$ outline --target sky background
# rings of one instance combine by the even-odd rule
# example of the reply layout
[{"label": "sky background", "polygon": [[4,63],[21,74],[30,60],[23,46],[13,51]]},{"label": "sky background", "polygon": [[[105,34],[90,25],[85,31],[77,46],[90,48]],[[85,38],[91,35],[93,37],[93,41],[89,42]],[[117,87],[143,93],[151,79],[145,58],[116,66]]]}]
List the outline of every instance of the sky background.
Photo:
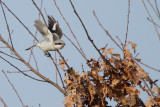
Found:
[{"label": "sky background", "polygon": [[[128,9],[128,0],[79,0],[77,1],[73,0],[73,3],[77,11],[84,23],[91,37],[97,46],[99,48],[103,48],[107,43],[109,48],[115,48],[115,53],[121,53],[121,51],[105,33],[99,25],[93,15],[93,10],[95,11],[98,18],[103,25],[117,42],[116,36],[118,36],[123,43],[125,40],[126,28]],[[132,0],[130,4],[130,19],[128,35],[128,41],[138,44],[136,52],[139,53],[138,58],[141,58],[143,63],[147,64],[155,68],[160,69],[159,65],[160,63],[160,42],[158,37],[155,31],[153,24],[146,19],[148,15],[143,5],[141,0]],[[38,107],[40,103],[41,107],[51,107],[55,106],[62,107],[65,105],[62,102],[64,98],[64,95],[51,85],[46,83],[36,81],[29,78],[20,73],[6,73],[8,77],[18,92],[24,104],[30,107]],[[88,59],[93,58],[97,59],[99,57],[97,51],[93,47],[91,43],[89,42],[80,22],[74,13],[72,8],[68,0],[56,0],[59,7],[62,13],[66,19],[77,38],[80,44]],[[33,38],[28,32],[17,20],[13,15],[9,13],[3,5],[5,11],[8,23],[11,31],[13,30],[12,37],[14,46],[17,52],[28,62],[30,51],[26,51],[24,50],[33,44]],[[34,22],[38,17],[38,12],[31,0],[5,0],[4,2],[28,28],[34,35],[36,31],[34,26]],[[66,42],[66,46],[60,51],[65,58],[68,59],[67,63],[77,71],[82,71],[82,63],[84,66],[85,71],[89,70],[84,59],[69,41],[64,37],[61,38]],[[0,96],[5,102],[9,107],[22,107],[20,101],[2,72],[0,72]],[[55,82],[56,80],[56,70],[53,64],[49,58],[45,57],[43,53],[40,49],[36,47],[33,51],[36,58],[40,74],[41,73]],[[75,40],[65,22],[59,13],[53,1],[54,0],[44,0],[43,3],[42,12],[47,20],[46,14],[45,16],[44,7],[46,10],[48,15],[52,15],[58,21],[63,32],[77,45]],[[8,34],[2,11],[0,7],[0,33],[7,41]],[[17,71],[4,61],[0,59],[0,71],[4,70],[5,72],[10,71]],[[7,59],[12,63],[22,70],[27,70],[26,66],[20,62],[0,54],[0,55]],[[143,66],[144,70],[148,72],[150,76],[153,80],[160,79],[159,75],[160,73],[152,70]],[[150,11],[155,21],[159,24],[159,22],[154,13]],[[31,63],[32,67],[37,69],[32,56]],[[41,0],[34,0],[40,8]],[[37,33],[37,40],[43,40],[39,33]],[[0,50],[6,52],[10,53],[8,49],[2,48]],[[38,78],[37,76],[30,72],[26,72],[34,77]],[[144,94],[140,97],[145,100],[147,96]],[[4,47],[3,43],[0,43],[0,47]],[[63,77],[64,77],[64,72],[60,71]],[[0,107],[4,106],[0,101]],[[112,107],[116,103],[111,102]],[[54,56],[55,51],[50,53]],[[61,85],[60,79],[58,81],[59,85]],[[57,59],[60,59],[58,55],[57,53]],[[160,85],[160,82],[158,81],[157,85]]]}]

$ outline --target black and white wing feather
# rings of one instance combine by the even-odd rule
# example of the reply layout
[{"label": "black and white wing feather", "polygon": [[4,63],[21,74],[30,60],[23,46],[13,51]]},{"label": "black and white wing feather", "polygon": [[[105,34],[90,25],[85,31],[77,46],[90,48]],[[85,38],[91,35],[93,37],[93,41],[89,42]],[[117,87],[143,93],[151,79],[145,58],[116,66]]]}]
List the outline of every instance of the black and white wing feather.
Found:
[{"label": "black and white wing feather", "polygon": [[42,36],[49,39],[50,40],[54,39],[53,38],[53,36],[51,32],[46,25],[39,20],[35,20],[35,24],[34,25],[39,32],[40,32]]},{"label": "black and white wing feather", "polygon": [[53,32],[54,40],[57,39],[55,40],[60,39],[61,39],[61,38],[63,34],[61,29],[58,23],[53,17],[54,16],[48,16],[48,20],[49,18],[48,23],[48,27],[51,32],[52,34]]}]

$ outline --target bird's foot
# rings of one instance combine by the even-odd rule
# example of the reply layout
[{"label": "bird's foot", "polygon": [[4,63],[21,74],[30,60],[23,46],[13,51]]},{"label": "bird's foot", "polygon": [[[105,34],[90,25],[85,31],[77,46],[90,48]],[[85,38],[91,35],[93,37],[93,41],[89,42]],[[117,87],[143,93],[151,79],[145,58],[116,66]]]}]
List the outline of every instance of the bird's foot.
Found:
[{"label": "bird's foot", "polygon": [[47,57],[51,57],[51,54],[48,52],[46,52],[45,55]]}]

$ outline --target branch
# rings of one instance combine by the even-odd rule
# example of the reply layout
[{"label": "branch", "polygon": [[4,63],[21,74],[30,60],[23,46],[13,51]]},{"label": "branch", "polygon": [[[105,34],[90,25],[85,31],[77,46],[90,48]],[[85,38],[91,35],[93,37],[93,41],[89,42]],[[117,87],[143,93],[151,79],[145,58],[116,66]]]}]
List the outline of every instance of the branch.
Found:
[{"label": "branch", "polygon": [[87,62],[87,59],[84,55],[78,48],[71,40],[72,39],[68,38],[63,32],[64,35],[72,44],[78,51],[83,57]]},{"label": "branch", "polygon": [[2,71],[3,73],[7,79],[9,83],[12,87],[19,99],[23,107],[25,107],[17,91],[7,76],[3,70]]},{"label": "branch", "polygon": [[12,58],[19,60],[19,59],[6,53],[1,51],[0,52],[1,53]]},{"label": "branch", "polygon": [[47,26],[47,24],[43,15],[41,11],[38,7],[34,1],[35,0],[32,0],[33,3],[41,15],[46,26]]},{"label": "branch", "polygon": [[57,4],[56,5],[56,1],[54,0],[54,3],[60,14],[64,20],[70,30],[70,31],[77,43],[81,51],[82,52],[84,57],[86,58],[84,59],[87,59],[85,54],[82,49],[76,37],[71,28],[69,24],[66,20],[62,13],[61,12]]},{"label": "branch", "polygon": [[29,33],[29,35],[30,33],[32,37],[38,42],[40,42],[38,40],[31,32],[24,24],[23,22],[22,24],[22,21],[9,9],[4,2],[1,1],[1,2],[12,15],[19,21],[22,25]]},{"label": "branch", "polygon": [[82,25],[88,38],[88,39],[92,44],[97,51],[100,55],[102,58],[103,59],[105,60],[105,58],[101,53],[100,51],[94,43],[92,39],[91,39],[85,26],[83,22],[80,17],[76,11],[74,6],[71,0],[70,1],[71,5],[74,11],[74,12],[78,18]]},{"label": "branch", "polygon": [[3,39],[1,35],[0,34],[0,39],[7,47],[11,49],[14,54],[26,65],[31,71],[44,80],[44,81],[49,83],[53,85],[61,92],[65,95],[67,95],[67,93],[58,85],[49,79],[44,76],[38,72],[33,68],[30,66],[31,65],[27,63],[15,50]]},{"label": "branch", "polygon": [[119,45],[112,37],[107,30],[103,27],[98,18],[96,15],[95,11],[93,11],[93,15],[94,15],[99,24],[106,33],[115,44],[122,50],[123,50]]},{"label": "branch", "polygon": [[125,44],[124,47],[126,45],[127,41],[128,31],[129,23],[130,11],[130,0],[128,0],[128,9],[127,22],[127,26],[126,33]]},{"label": "branch", "polygon": [[160,41],[160,35],[154,21],[150,13],[145,4],[144,0],[142,0],[142,2],[150,18],[155,28],[157,34],[159,38]]},{"label": "branch", "polygon": [[11,45],[14,49],[13,45],[11,35],[9,27],[5,13],[4,9],[3,8],[2,3],[0,2],[3,13],[6,24],[9,36],[10,41],[11,43]]},{"label": "branch", "polygon": [[3,103],[4,107],[8,107],[2,98],[0,96],[0,101]]}]

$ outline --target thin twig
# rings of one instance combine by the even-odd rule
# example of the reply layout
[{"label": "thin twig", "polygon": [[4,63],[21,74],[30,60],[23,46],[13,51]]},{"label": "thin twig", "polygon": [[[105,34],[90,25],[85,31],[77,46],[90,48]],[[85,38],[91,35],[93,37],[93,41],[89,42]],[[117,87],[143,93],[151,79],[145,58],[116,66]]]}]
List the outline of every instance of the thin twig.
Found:
[{"label": "thin twig", "polygon": [[45,82],[47,81],[40,80],[28,75],[28,74],[25,73],[17,67],[4,58],[0,56],[1,60],[2,59],[9,64],[20,72],[24,75],[28,77],[37,81]]},{"label": "thin twig", "polygon": [[154,23],[147,17],[147,21],[148,20],[154,24],[158,27],[160,28],[160,26],[158,24]]},{"label": "thin twig", "polygon": [[159,18],[160,16],[160,14],[159,9],[157,4],[157,0],[155,0],[156,9],[158,13]]},{"label": "thin twig", "polygon": [[153,70],[160,72],[160,70],[159,70],[148,65],[143,63],[144,62],[138,62],[141,64]]},{"label": "thin twig", "polygon": [[53,58],[52,57],[51,55],[50,58],[53,62],[56,68],[56,70],[57,70],[61,81],[64,89],[65,89],[65,86],[61,75],[59,70],[57,66],[54,62],[55,62]]},{"label": "thin twig", "polygon": [[150,1],[151,0],[147,0],[150,5],[155,13],[157,17],[159,20],[160,22],[160,19],[159,14],[158,14]]},{"label": "thin twig", "polygon": [[25,107],[25,106],[22,101],[22,100],[19,95],[17,91],[7,76],[3,70],[2,71],[9,83],[12,87],[19,99],[23,107]]},{"label": "thin twig", "polygon": [[84,55],[78,48],[71,40],[72,39],[68,38],[63,32],[64,35],[72,44],[78,51],[83,57],[83,58],[87,61],[86,57]]},{"label": "thin twig", "polygon": [[107,30],[103,27],[98,18],[96,15],[95,11],[93,11],[93,15],[94,15],[99,24],[106,33],[115,44],[122,50],[123,50],[119,45],[112,37]]},{"label": "thin twig", "polygon": [[2,98],[0,96],[0,101],[3,103],[4,107],[8,107]]},{"label": "thin twig", "polygon": [[[22,73],[18,71],[17,71],[7,71],[7,73]],[[30,70],[23,70],[22,72],[28,72],[32,70]]]},{"label": "thin twig", "polygon": [[82,25],[88,38],[88,39],[92,44],[97,51],[100,55],[102,57],[105,59],[103,55],[102,55],[100,51],[94,43],[92,39],[91,39],[85,26],[80,17],[76,11],[74,6],[71,0],[70,1],[70,3],[74,11],[74,12],[78,18]]},{"label": "thin twig", "polygon": [[43,15],[41,11],[38,7],[34,0],[32,0],[33,3],[41,15],[46,26],[47,26],[47,24]]},{"label": "thin twig", "polygon": [[122,48],[124,46],[122,42],[118,36],[116,36],[116,37],[121,44]]},{"label": "thin twig", "polygon": [[12,58],[19,60],[19,59],[6,53],[1,51],[0,52],[1,53]]},{"label": "thin twig", "polygon": [[62,13],[61,12],[55,0],[54,1],[54,3],[60,14],[64,20],[70,30],[70,31],[77,43],[81,51],[82,52],[84,57],[85,57],[86,60],[87,58],[85,54],[80,45],[80,44],[77,39],[71,28],[69,24],[66,20]]},{"label": "thin twig", "polygon": [[11,35],[9,27],[5,13],[4,9],[3,8],[2,3],[0,2],[3,13],[6,24],[9,36],[9,37],[11,44],[11,45],[13,48],[14,49],[12,41]]},{"label": "thin twig", "polygon": [[22,21],[9,9],[5,3],[1,1],[1,2],[12,15],[19,21],[22,25],[29,33],[29,35],[30,33],[32,37],[38,42],[40,42],[38,40],[31,32],[24,24],[23,22],[22,24]]},{"label": "thin twig", "polygon": [[157,34],[159,38],[160,41],[160,35],[154,21],[150,13],[145,4],[144,0],[142,0],[142,2],[150,18],[155,28]]},{"label": "thin twig", "polygon": [[125,43],[124,47],[126,45],[127,41],[128,31],[129,23],[130,11],[130,0],[128,0],[128,9],[127,22],[127,27],[126,32]]}]

